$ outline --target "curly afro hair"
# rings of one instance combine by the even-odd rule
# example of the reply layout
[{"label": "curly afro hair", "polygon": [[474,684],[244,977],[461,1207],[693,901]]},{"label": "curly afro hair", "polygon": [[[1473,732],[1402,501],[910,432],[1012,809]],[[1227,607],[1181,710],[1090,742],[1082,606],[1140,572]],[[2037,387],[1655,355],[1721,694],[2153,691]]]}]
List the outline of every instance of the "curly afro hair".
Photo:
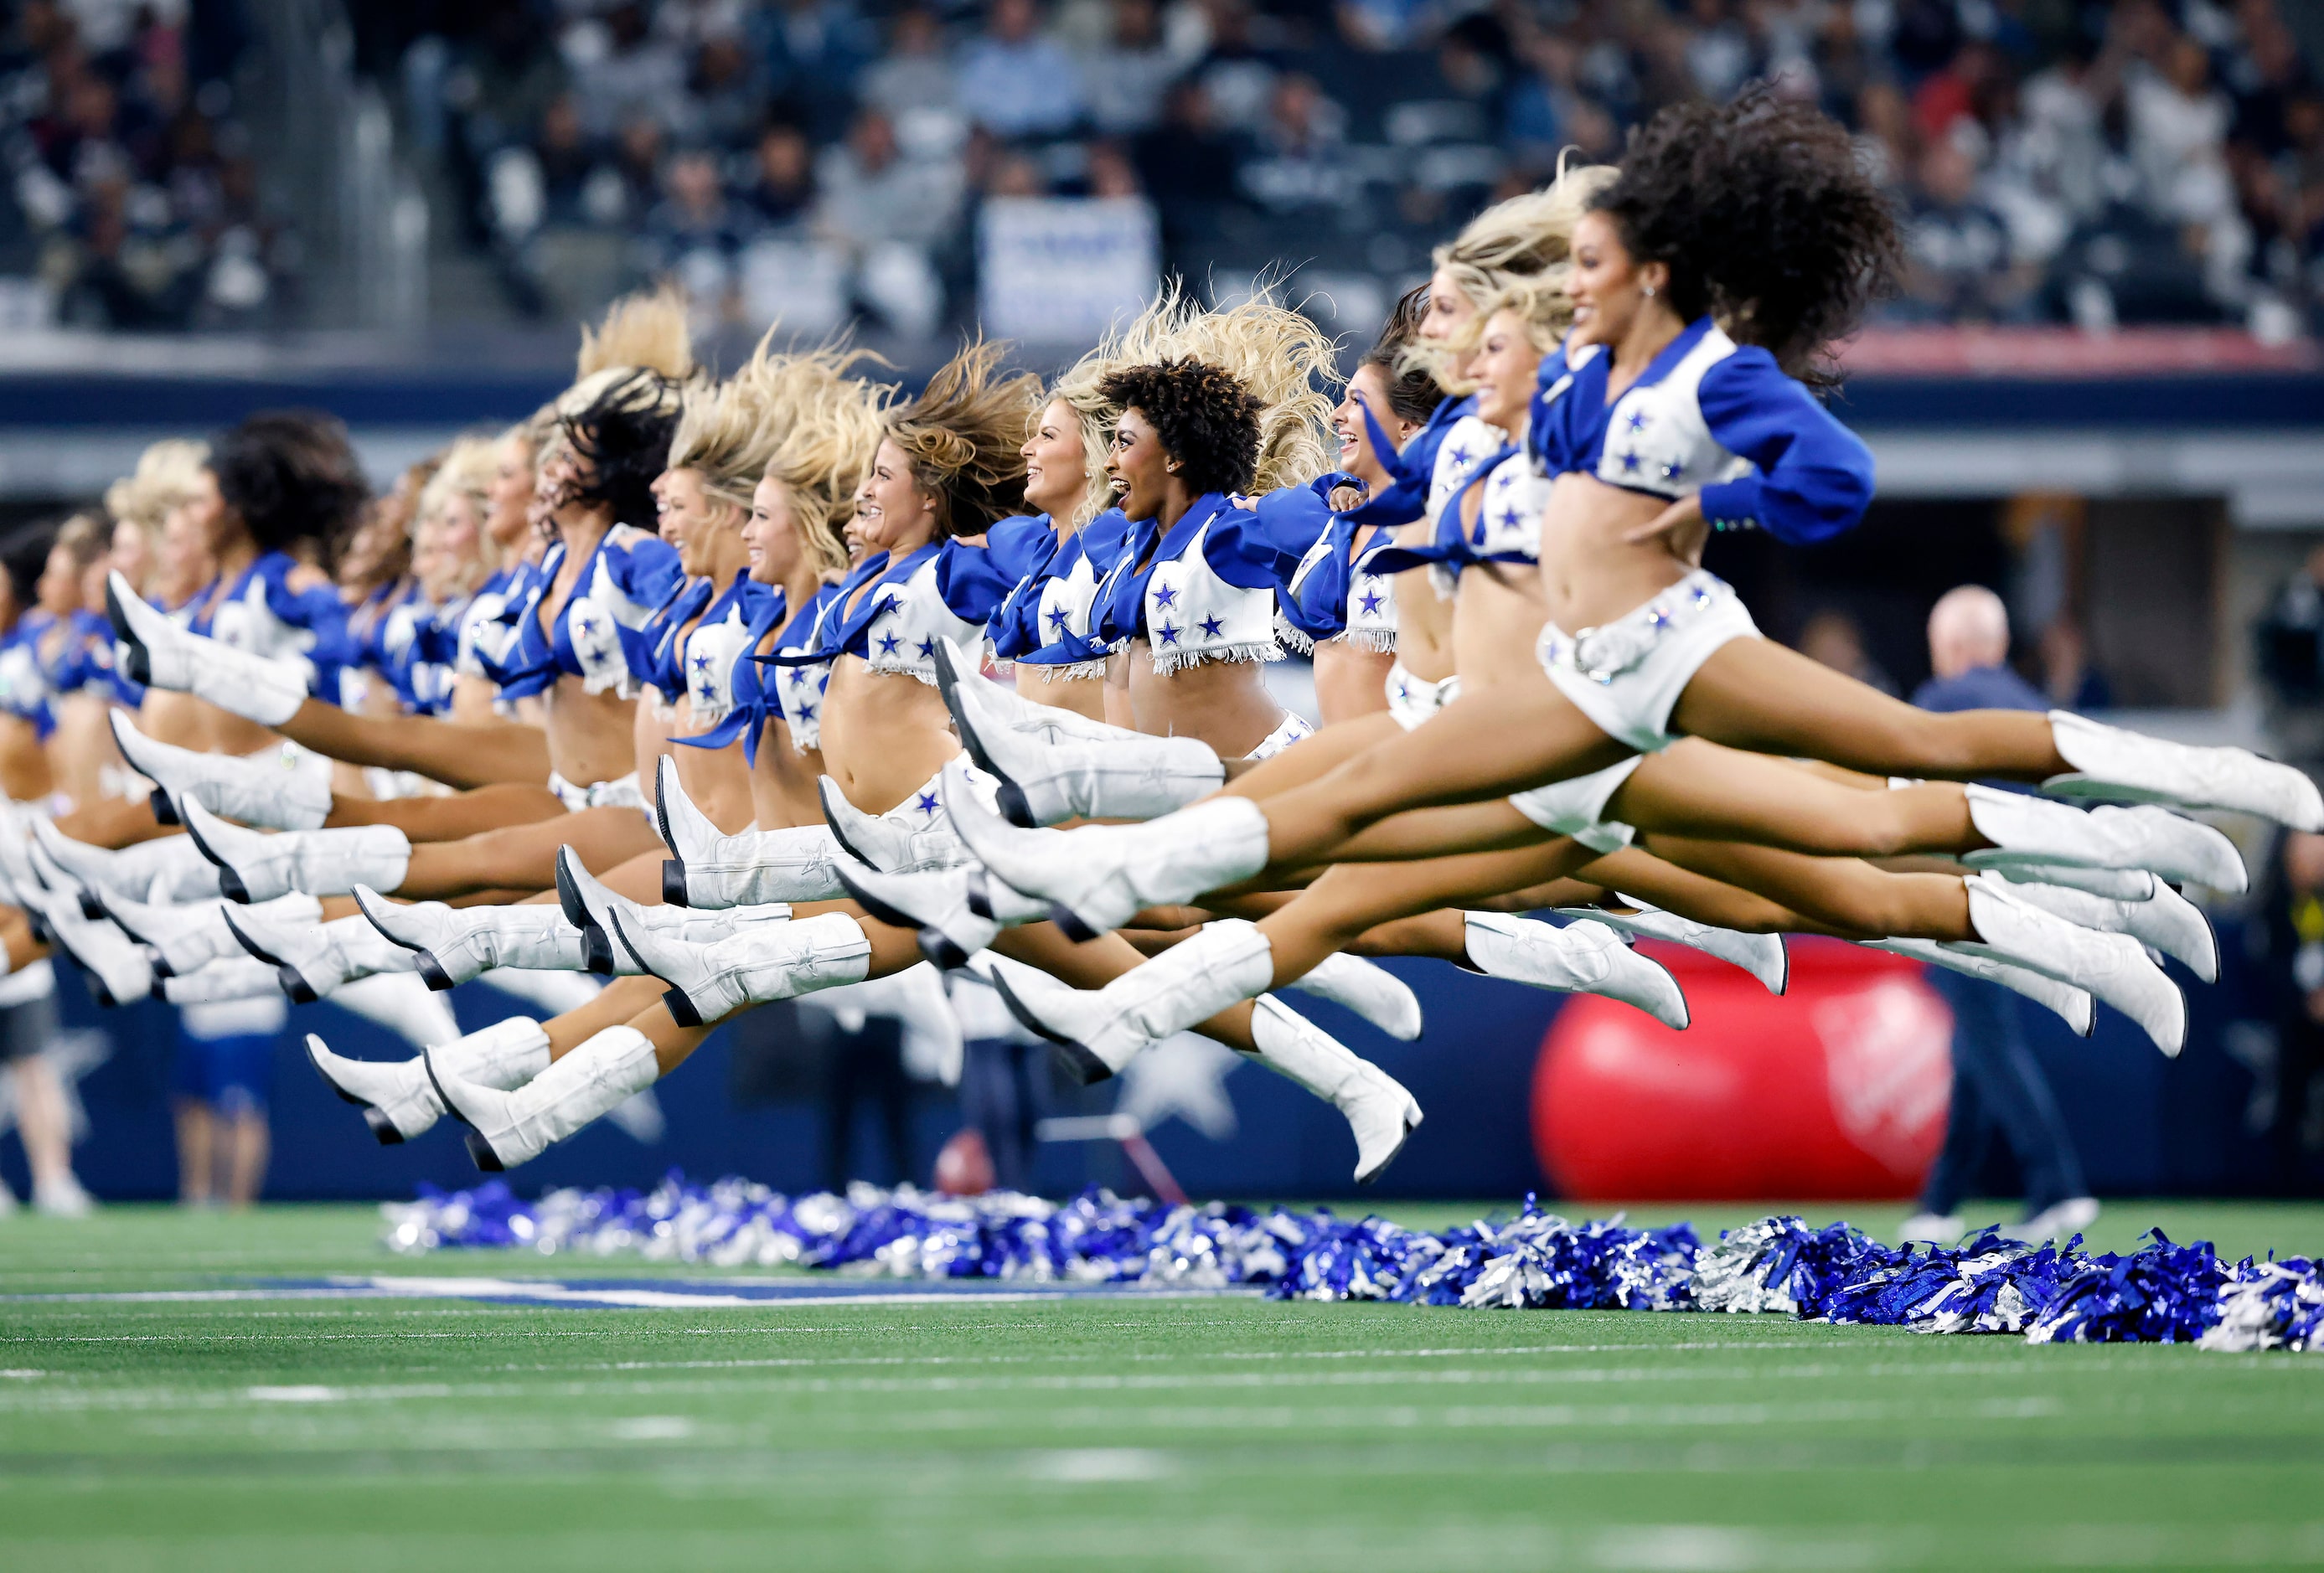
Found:
[{"label": "curly afro hair", "polygon": [[572,485],[569,500],[610,507],[614,521],[652,529],[657,516],[651,485],[666,468],[671,440],[682,412],[681,385],[653,371],[637,369],[617,377],[579,409],[559,416],[560,429],[588,468]]},{"label": "curly afro hair", "polygon": [[1123,409],[1136,407],[1153,426],[1166,453],[1179,462],[1181,476],[1195,493],[1248,493],[1254,484],[1261,443],[1262,402],[1226,371],[1196,359],[1172,357],[1153,364],[1125,366],[1107,375],[1099,385],[1103,397]]},{"label": "curly afro hair", "polygon": [[316,543],[327,557],[359,520],[370,489],[344,425],[334,416],[309,410],[256,412],[211,440],[207,461],[224,503],[241,519],[261,552],[288,551],[302,541]]},{"label": "curly afro hair", "polygon": [[1721,106],[1691,102],[1665,108],[1634,135],[1615,181],[1591,205],[1615,222],[1634,258],[1668,266],[1670,304],[1687,320],[1711,312],[1737,340],[1763,346],[1794,376],[1811,375],[1829,345],[1849,331],[1865,308],[1891,287],[1901,268],[1901,244],[1892,206],[1860,162],[1846,130],[1818,110],[1761,87]]}]

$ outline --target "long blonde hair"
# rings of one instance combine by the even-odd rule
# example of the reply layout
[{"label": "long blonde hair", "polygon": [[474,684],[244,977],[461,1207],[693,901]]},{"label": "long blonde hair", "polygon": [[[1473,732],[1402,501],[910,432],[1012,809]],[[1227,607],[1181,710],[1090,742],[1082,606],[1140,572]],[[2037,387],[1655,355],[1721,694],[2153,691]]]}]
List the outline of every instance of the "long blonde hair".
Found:
[{"label": "long blonde hair", "polygon": [[476,513],[475,554],[482,576],[488,576],[500,566],[501,547],[484,526],[491,514],[490,492],[497,478],[497,438],[477,436],[456,437],[443,452],[435,472],[420,489],[411,511],[410,529],[415,540],[422,520],[438,512],[456,497],[466,497]]},{"label": "long blonde hair", "polygon": [[115,520],[133,524],[156,541],[167,512],[189,500],[198,488],[199,474],[208,462],[208,445],[179,437],[152,442],[141,455],[133,474],[114,481],[104,494],[105,511]]},{"label": "long blonde hair", "polygon": [[[1443,386],[1460,392],[1447,369],[1473,347],[1484,321],[1511,290],[1534,303],[1528,310],[1550,310],[1547,299],[1528,290],[1536,282],[1562,298],[1571,265],[1571,244],[1574,228],[1594,198],[1611,185],[1619,170],[1614,167],[1562,164],[1549,186],[1496,204],[1473,218],[1451,243],[1437,247],[1431,255],[1437,271],[1446,273],[1477,312],[1467,330],[1449,343],[1416,340],[1404,355],[1404,365],[1429,368]],[[1560,334],[1572,319],[1570,304],[1555,326]]]},{"label": "long blonde hair", "polygon": [[1122,367],[1175,359],[1200,361],[1225,371],[1263,405],[1254,487],[1261,492],[1308,481],[1330,470],[1337,445],[1330,426],[1338,385],[1338,345],[1316,323],[1277,300],[1275,286],[1263,284],[1248,299],[1230,308],[1206,308],[1186,296],[1173,280],[1130,325],[1113,332],[1056,379],[1048,394],[1073,408],[1081,426],[1088,478],[1074,522],[1084,524],[1113,501],[1102,458],[1120,409],[1100,391],[1105,377]]},{"label": "long blonde hair", "polygon": [[1007,345],[981,338],[968,343],[933,375],[919,396],[886,411],[883,435],[905,454],[918,488],[936,501],[938,538],[978,535],[1021,504],[1025,462],[1021,451],[1038,418],[1043,391],[1038,376],[1029,373],[1004,375],[1001,367]]},{"label": "long blonde hair", "polygon": [[770,383],[769,400],[780,436],[763,474],[781,486],[804,550],[821,575],[844,573],[849,561],[844,529],[854,512],[855,498],[882,437],[893,387],[849,375],[855,364],[876,358],[867,352],[837,345],[784,357]]}]

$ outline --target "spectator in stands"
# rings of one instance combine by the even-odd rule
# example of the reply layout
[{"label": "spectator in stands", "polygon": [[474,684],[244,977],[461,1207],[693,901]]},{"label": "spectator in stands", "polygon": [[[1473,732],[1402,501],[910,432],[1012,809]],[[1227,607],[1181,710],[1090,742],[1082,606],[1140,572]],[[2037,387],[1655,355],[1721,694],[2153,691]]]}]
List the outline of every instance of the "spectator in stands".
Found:
[{"label": "spectator in stands", "polygon": [[646,272],[678,277],[698,308],[723,312],[732,306],[741,253],[755,229],[750,212],[727,200],[715,157],[709,150],[695,146],[680,152],[668,164],[665,198],[649,214],[641,241]]},{"label": "spectator in stands", "polygon": [[1955,141],[1949,138],[1932,143],[1921,158],[1905,236],[1908,258],[1904,305],[1907,314],[1941,320],[2017,319],[2028,313],[2030,292],[2038,281],[2034,270],[2015,262],[2008,225],[1976,195],[1976,164]]},{"label": "spectator in stands", "polygon": [[618,177],[612,173],[587,136],[577,103],[569,92],[552,100],[543,113],[533,150],[540,178],[543,223],[552,225],[602,224],[620,215],[604,211],[608,198],[619,203]]},{"label": "spectator in stands", "polygon": [[2225,139],[2232,111],[2227,97],[2212,85],[2209,54],[2198,41],[2181,34],[2172,39],[2157,67],[2135,66],[2126,81],[2125,98],[2132,154],[2149,205],[2158,216],[2190,225],[2209,227],[2231,213],[2233,194],[2224,160]]},{"label": "spectator in stands", "polygon": [[2276,1185],[2311,1193],[2324,1176],[2324,836],[2292,832],[2281,836],[2258,893],[2260,922],[2253,926],[2261,952],[2276,1035],[2271,1060],[2255,1067],[2251,1119],[2268,1142]]},{"label": "spectator in stands", "polygon": [[964,177],[956,161],[931,159],[908,160],[899,152],[892,124],[884,114],[869,110],[858,115],[844,144],[825,151],[816,173],[820,194],[816,211],[816,226],[826,235],[858,251],[883,242],[899,242],[925,250],[949,234],[960,207]]},{"label": "spectator in stands", "polygon": [[610,9],[577,51],[586,60],[576,70],[583,112],[594,133],[604,134],[639,118],[653,118],[666,133],[675,125],[687,97],[687,65],[676,43],[654,35],[646,6],[631,0]]},{"label": "spectator in stands", "polygon": [[720,148],[747,147],[765,115],[766,92],[758,62],[739,36],[728,34],[706,39],[694,56],[683,128],[689,136]]},{"label": "spectator in stands", "polygon": [[1207,96],[1213,118],[1220,127],[1238,133],[1255,132],[1262,119],[1280,65],[1277,56],[1257,41],[1250,0],[1208,0],[1203,10],[1211,33],[1206,51],[1192,71]]},{"label": "spectator in stands", "polygon": [[604,204],[623,224],[641,225],[660,198],[660,179],[666,140],[663,124],[653,115],[638,114],[622,123],[616,137],[611,168],[618,183],[619,200]]},{"label": "spectator in stands", "polygon": [[804,133],[796,125],[776,121],[760,133],[754,154],[752,179],[742,198],[761,224],[777,229],[804,222],[815,202],[814,152]]},{"label": "spectator in stands", "polygon": [[1352,194],[1353,182],[1342,143],[1345,112],[1324,95],[1314,78],[1294,72],[1278,78],[1270,95],[1268,114],[1237,174],[1242,189],[1260,207],[1280,215],[1340,208]]},{"label": "spectator in stands", "polygon": [[864,69],[880,53],[878,33],[852,0],[777,0],[752,14],[761,37],[770,91],[780,100],[793,105],[805,117],[811,138],[819,143],[835,139],[849,123]]},{"label": "spectator in stands", "polygon": [[[1998,985],[1931,968],[1926,978],[1946,1000],[1953,1013],[1951,1102],[1945,1144],[1923,1186],[1918,1212],[1904,1225],[1904,1237],[1949,1243],[1967,1230],[1959,1209],[1978,1181],[1991,1137],[1997,1127],[2016,1157],[2027,1206],[2024,1221],[2010,1232],[2030,1241],[2061,1238],[2096,1220],[2099,1204],[2088,1194],[2077,1153],[2040,1067],[2027,1045],[2017,997]],[[1939,600],[1928,621],[1932,676],[1912,696],[1916,706],[1939,712],[1995,708],[2047,711],[2052,703],[2006,667],[2009,635],[2006,611],[1998,595],[1979,585],[1956,588]]]},{"label": "spectator in stands", "polygon": [[2055,707],[2083,713],[2111,708],[2114,703],[2110,681],[2089,661],[2088,642],[2080,621],[2070,614],[2060,614],[2044,628],[2038,647],[2043,689]]},{"label": "spectator in stands", "polygon": [[956,72],[940,22],[933,11],[917,5],[899,13],[892,23],[888,52],[863,73],[861,97],[865,106],[881,110],[892,120],[916,111],[953,109]]},{"label": "spectator in stands", "polygon": [[1856,619],[1843,611],[1828,607],[1812,614],[1803,626],[1796,649],[1811,658],[1894,697],[1900,691],[1894,678],[1873,659],[1866,647],[1862,630]]},{"label": "spectator in stands", "polygon": [[1160,13],[1154,0],[1114,0],[1110,11],[1111,32],[1104,44],[1084,56],[1081,68],[1092,124],[1102,133],[1124,136],[1144,132],[1157,124],[1169,84],[1187,62],[1172,51],[1164,41]]},{"label": "spectator in stands", "polygon": [[984,32],[964,51],[956,80],[958,104],[973,123],[1005,139],[1057,135],[1071,130],[1084,116],[1084,102],[1079,66],[1062,46],[1039,32],[1041,16],[1035,0],[991,0]]}]

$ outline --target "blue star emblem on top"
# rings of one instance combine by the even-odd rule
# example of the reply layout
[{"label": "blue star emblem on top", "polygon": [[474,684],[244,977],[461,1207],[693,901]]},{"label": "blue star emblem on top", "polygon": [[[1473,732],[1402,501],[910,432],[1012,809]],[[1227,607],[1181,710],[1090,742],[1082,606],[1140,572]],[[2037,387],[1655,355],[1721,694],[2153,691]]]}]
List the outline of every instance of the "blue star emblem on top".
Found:
[{"label": "blue star emblem on top", "polygon": [[1648,422],[1648,416],[1646,411],[1634,409],[1627,414],[1626,422],[1628,429],[1634,433],[1642,430]]},{"label": "blue star emblem on top", "polygon": [[916,648],[917,653],[922,659],[932,659],[934,653],[934,643],[932,639],[923,639]]},{"label": "blue star emblem on top", "polygon": [[1221,636],[1222,630],[1222,621],[1218,616],[1213,615],[1202,620],[1200,625],[1205,637],[1214,639]]},{"label": "blue star emblem on top", "polygon": [[709,655],[696,652],[690,656],[690,664],[696,672],[707,672],[713,660]]},{"label": "blue star emblem on top", "polygon": [[1167,621],[1158,627],[1161,643],[1165,645],[1176,645],[1180,629]]},{"label": "blue star emblem on top", "polygon": [[1469,450],[1463,446],[1456,444],[1450,452],[1449,458],[1452,465],[1456,467],[1464,467],[1470,463],[1471,455]]},{"label": "blue star emblem on top", "polygon": [[927,817],[933,817],[940,806],[937,796],[934,791],[921,793],[915,800],[914,808]]},{"label": "blue star emblem on top", "polygon": [[1053,635],[1061,634],[1065,631],[1070,620],[1066,612],[1060,607],[1050,611],[1047,615]]},{"label": "blue star emblem on top", "polygon": [[1160,585],[1156,588],[1154,601],[1157,607],[1167,610],[1174,605],[1178,593],[1176,588],[1166,585]]},{"label": "blue star emblem on top", "polygon": [[1618,459],[1625,473],[1637,473],[1641,465],[1641,456],[1634,451],[1621,455]]},{"label": "blue star emblem on top", "polygon": [[876,621],[896,612],[899,604],[898,599],[890,595],[882,598],[875,607],[871,621]]},{"label": "blue star emblem on top", "polygon": [[1360,598],[1360,606],[1365,614],[1375,614],[1379,611],[1383,597],[1378,591],[1370,591]]},{"label": "blue star emblem on top", "polygon": [[900,640],[897,635],[890,634],[882,636],[879,642],[879,649],[882,655],[893,655],[900,646]]}]

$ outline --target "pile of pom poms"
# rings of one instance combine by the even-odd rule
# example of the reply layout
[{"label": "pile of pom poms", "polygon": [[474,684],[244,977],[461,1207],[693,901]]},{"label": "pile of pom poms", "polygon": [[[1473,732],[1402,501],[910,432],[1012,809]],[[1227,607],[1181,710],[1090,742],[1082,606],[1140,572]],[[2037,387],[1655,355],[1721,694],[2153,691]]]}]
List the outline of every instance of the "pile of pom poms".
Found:
[{"label": "pile of pom poms", "polygon": [[1637,1229],[1615,1219],[1575,1223],[1526,1202],[1519,1215],[1431,1235],[1380,1219],[1226,1205],[1168,1206],[1092,1189],[1062,1204],[1009,1191],[968,1198],[863,1185],[794,1198],[733,1178],[701,1187],[673,1174],[653,1191],[558,1190],[526,1203],[500,1183],[386,1206],[389,1246],[406,1254],[445,1248],[526,1248],[544,1254],[622,1255],[730,1266],[791,1265],[872,1276],[1121,1283],[1159,1287],[1264,1286],[1277,1299],[1391,1301],[1447,1307],[1777,1312],[1827,1322],[1900,1327],[1921,1332],[2019,1334],[2034,1342],[2191,1342],[2217,1351],[2324,1348],[2324,1272],[2308,1259],[2224,1262],[2209,1244],[2177,1245],[2154,1230],[2127,1256],[2015,1242],[1989,1228],[1956,1247],[1885,1246],[1844,1222],[1813,1228],[1796,1217],[1767,1217],[1703,1245],[1689,1226]]}]

